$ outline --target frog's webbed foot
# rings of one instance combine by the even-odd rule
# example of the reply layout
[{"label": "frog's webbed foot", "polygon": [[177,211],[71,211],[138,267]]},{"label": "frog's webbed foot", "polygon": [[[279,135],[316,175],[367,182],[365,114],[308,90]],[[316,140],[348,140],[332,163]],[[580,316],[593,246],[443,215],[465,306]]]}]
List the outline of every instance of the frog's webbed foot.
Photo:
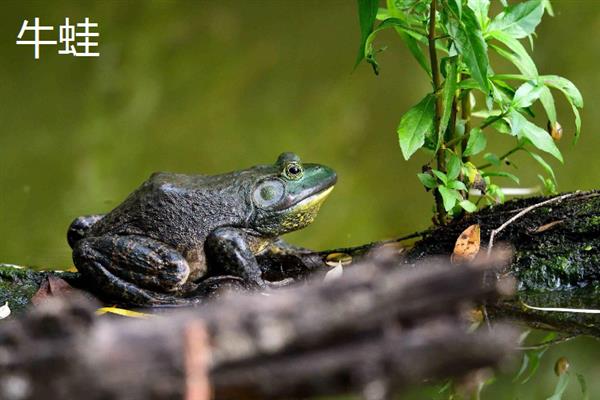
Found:
[{"label": "frog's webbed foot", "polygon": [[[177,304],[183,301],[182,292],[187,289],[186,284],[190,271],[188,263],[178,251],[163,243],[143,236],[130,235],[128,236],[107,236],[84,238],[76,243],[73,253],[73,260],[80,273],[87,279],[94,284],[102,297],[107,297],[113,300],[132,305]],[[189,298],[188,303],[193,300]]]},{"label": "frog's webbed foot", "polygon": [[251,286],[255,288],[266,288],[267,286],[262,277],[262,272],[248,244],[249,242],[247,235],[243,230],[237,228],[225,227],[221,227],[212,232],[207,238],[205,244],[205,250],[210,274],[217,275],[230,274],[241,278]]}]

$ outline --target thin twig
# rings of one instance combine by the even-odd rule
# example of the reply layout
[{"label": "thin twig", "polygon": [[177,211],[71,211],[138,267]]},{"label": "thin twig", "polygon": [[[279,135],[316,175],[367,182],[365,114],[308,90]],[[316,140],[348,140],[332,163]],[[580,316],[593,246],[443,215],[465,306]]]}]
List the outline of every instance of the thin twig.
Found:
[{"label": "thin twig", "polygon": [[517,214],[508,220],[499,227],[491,231],[487,251],[488,258],[491,254],[494,242],[494,237],[498,234],[508,226],[515,221],[533,210],[539,207],[549,204],[562,201],[562,200],[581,194],[577,190],[576,192],[570,193],[549,199],[532,205],[527,207]]},{"label": "thin twig", "polygon": [[518,345],[517,350],[523,351],[532,350],[538,350],[548,346],[566,342],[571,340],[579,336],[580,335],[567,335],[569,336],[564,336],[551,340],[546,341],[535,345],[529,346],[519,346]]},{"label": "thin twig", "polygon": [[[524,148],[523,147],[522,145],[517,145],[517,146],[513,148],[498,158],[499,161],[502,161],[514,153]],[[492,163],[487,163],[477,167],[477,169],[481,170],[489,167],[492,166]]]}]

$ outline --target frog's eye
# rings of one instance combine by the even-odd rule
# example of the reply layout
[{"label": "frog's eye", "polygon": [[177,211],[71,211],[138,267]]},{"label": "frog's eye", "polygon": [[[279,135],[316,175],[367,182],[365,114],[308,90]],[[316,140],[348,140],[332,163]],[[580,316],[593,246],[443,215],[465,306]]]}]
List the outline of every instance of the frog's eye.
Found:
[{"label": "frog's eye", "polygon": [[253,193],[253,199],[255,203],[260,207],[264,208],[272,206],[278,203],[283,197],[285,193],[285,188],[283,182],[276,180],[266,181],[259,184],[255,189]]},{"label": "frog's eye", "polygon": [[302,177],[303,173],[303,169],[300,163],[292,162],[287,164],[284,170],[284,174],[286,178],[293,180],[296,180]]}]

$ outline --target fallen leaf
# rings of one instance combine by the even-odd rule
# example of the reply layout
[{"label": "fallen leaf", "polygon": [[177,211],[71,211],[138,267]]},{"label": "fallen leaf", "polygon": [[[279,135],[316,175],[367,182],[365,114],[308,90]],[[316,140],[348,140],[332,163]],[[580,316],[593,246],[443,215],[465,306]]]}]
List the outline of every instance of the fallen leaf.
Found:
[{"label": "fallen leaf", "polygon": [[4,319],[8,317],[11,313],[11,311],[7,302],[6,301],[4,305],[0,307],[0,319]]},{"label": "fallen leaf", "polygon": [[558,221],[553,221],[544,225],[540,226],[532,231],[533,234],[541,233],[548,230],[561,223],[565,221],[563,220],[556,220]]},{"label": "fallen leaf", "polygon": [[456,241],[453,253],[451,256],[451,263],[455,264],[463,262],[468,262],[474,259],[479,251],[480,247],[480,228],[479,224],[473,224],[467,228],[461,233]]},{"label": "fallen leaf", "polygon": [[51,297],[58,297],[71,295],[79,291],[74,288],[68,283],[64,280],[54,275],[47,275],[43,280],[37,292],[32,296],[31,303],[35,306],[37,306],[45,301]]},{"label": "fallen leaf", "polygon": [[351,263],[352,262],[352,258],[349,254],[336,252],[337,253],[332,253],[328,254],[325,260],[325,263],[330,266],[335,267],[341,264],[342,265],[347,265]]},{"label": "fallen leaf", "polygon": [[151,317],[154,315],[150,314],[144,313],[126,309],[115,307],[103,307],[96,310],[96,315],[101,315],[109,313],[127,317],[134,318],[142,318],[142,319]]}]

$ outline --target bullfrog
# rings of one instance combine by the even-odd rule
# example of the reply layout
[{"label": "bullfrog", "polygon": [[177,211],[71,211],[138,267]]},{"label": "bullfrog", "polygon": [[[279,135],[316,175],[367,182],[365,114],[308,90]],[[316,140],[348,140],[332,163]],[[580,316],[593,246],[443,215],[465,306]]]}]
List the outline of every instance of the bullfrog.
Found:
[{"label": "bullfrog", "polygon": [[267,273],[257,261],[257,256],[268,251],[279,252],[294,248],[279,238],[283,234],[303,228],[313,222],[321,205],[336,183],[336,172],[325,165],[303,163],[296,154],[287,152],[280,155],[274,164],[254,166],[243,170],[217,175],[190,175],[162,172],[154,173],[119,205],[107,214],[83,216],[75,219],[68,229],[67,238],[72,249],[74,265],[80,273],[102,297],[123,304],[143,306],[195,303],[199,301],[199,288],[222,277],[235,277],[250,288],[268,291],[274,283],[264,279]]}]

